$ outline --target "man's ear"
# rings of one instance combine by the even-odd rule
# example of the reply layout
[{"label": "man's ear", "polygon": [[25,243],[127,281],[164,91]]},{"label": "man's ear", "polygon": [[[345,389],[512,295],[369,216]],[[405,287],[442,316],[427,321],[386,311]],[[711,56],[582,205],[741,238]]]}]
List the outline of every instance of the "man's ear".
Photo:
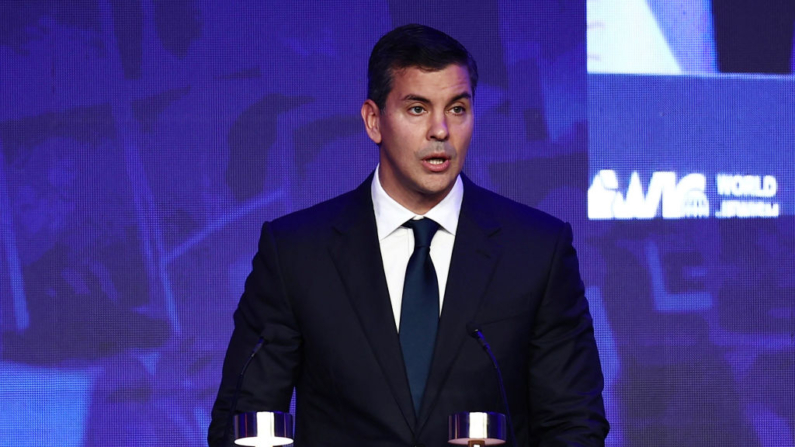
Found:
[{"label": "man's ear", "polygon": [[380,109],[371,99],[367,99],[363,104],[361,110],[361,115],[368,135],[373,142],[377,144],[381,143],[382,138],[380,130]]}]

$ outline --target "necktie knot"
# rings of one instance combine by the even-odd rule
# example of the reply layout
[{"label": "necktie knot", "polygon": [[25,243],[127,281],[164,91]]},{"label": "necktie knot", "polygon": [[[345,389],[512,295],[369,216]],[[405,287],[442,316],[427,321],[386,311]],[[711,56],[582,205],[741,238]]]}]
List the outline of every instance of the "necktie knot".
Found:
[{"label": "necktie knot", "polygon": [[415,242],[415,249],[421,247],[430,247],[431,242],[436,232],[440,226],[437,222],[427,218],[417,220],[411,219],[402,225],[413,230]]}]

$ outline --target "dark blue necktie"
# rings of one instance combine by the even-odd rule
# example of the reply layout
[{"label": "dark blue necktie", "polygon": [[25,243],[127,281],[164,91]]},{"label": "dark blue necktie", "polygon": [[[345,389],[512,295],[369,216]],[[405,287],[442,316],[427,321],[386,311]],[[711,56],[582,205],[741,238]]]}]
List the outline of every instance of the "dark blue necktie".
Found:
[{"label": "dark blue necktie", "polygon": [[439,293],[437,276],[430,255],[430,242],[440,225],[429,218],[411,220],[402,225],[413,229],[415,241],[414,251],[409,260],[407,267],[403,292],[399,334],[406,369],[416,414],[418,415],[432,359],[439,317]]}]

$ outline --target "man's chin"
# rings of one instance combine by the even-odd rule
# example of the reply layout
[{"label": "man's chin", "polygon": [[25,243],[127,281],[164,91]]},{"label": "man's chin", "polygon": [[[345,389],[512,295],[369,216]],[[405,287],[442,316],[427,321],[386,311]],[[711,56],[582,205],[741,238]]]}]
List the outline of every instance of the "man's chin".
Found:
[{"label": "man's chin", "polygon": [[418,189],[421,194],[429,199],[441,200],[452,190],[457,176],[450,179],[446,178],[444,181],[430,182],[423,185]]}]

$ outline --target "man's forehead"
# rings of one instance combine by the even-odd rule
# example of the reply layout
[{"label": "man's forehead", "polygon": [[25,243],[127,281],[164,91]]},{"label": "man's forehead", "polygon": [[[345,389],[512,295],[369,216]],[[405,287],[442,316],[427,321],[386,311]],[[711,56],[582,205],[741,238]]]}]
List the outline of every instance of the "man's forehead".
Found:
[{"label": "man's forehead", "polygon": [[468,71],[465,66],[452,64],[440,69],[430,69],[414,66],[397,69],[393,71],[392,95],[396,95],[401,100],[405,100],[409,96],[422,94],[423,98],[429,95],[471,98],[472,94],[471,83]]}]

